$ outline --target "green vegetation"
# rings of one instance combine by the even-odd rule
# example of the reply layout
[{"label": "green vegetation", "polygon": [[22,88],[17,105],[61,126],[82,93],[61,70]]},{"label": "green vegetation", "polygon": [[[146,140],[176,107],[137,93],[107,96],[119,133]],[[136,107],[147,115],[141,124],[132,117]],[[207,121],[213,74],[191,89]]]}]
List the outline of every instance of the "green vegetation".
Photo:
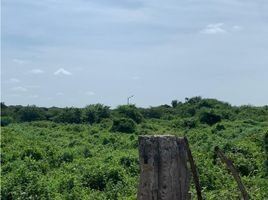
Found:
[{"label": "green vegetation", "polygon": [[[214,154],[213,150],[216,145],[222,148],[227,156],[233,160],[252,199],[261,200],[268,198],[268,106],[261,107],[247,106],[236,107],[214,99],[203,99],[199,97],[194,97],[182,102],[174,100],[171,106],[167,105],[148,108],[138,108],[133,105],[128,106],[124,105],[114,109],[100,104],[90,105],[84,108],[41,108],[34,106],[7,106],[1,102],[1,199],[5,200],[14,199],[83,199],[102,200],[106,199],[117,200],[124,199],[129,200],[136,199],[139,172],[138,147],[138,136],[146,134],[171,134],[179,136],[187,136],[199,171],[203,195],[207,199],[220,199],[227,200],[240,198],[236,183],[225,167]],[[195,191],[192,184],[191,191],[195,199]]]}]

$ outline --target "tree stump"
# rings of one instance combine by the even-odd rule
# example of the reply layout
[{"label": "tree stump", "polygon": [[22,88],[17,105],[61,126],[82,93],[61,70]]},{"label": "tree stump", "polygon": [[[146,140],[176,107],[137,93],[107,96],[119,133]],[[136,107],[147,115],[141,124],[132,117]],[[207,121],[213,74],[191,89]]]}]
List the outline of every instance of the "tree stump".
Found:
[{"label": "tree stump", "polygon": [[139,136],[139,150],[140,164],[141,170],[140,179],[138,191],[138,200],[189,200],[189,195],[188,193],[190,184],[189,177],[189,173],[187,167],[187,154],[184,139],[173,136]]}]

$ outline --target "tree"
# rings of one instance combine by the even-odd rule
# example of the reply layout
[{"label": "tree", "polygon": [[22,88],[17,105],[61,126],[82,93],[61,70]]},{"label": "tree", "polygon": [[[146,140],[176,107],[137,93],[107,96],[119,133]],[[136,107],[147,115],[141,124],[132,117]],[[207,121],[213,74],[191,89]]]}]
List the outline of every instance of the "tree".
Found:
[{"label": "tree", "polygon": [[24,122],[28,122],[33,121],[42,120],[46,119],[45,112],[42,108],[37,107],[33,105],[34,106],[29,106],[23,107],[19,110],[17,114],[19,121]]},{"label": "tree", "polygon": [[199,117],[199,119],[201,123],[205,123],[209,125],[212,125],[216,123],[221,121],[222,117],[217,113],[214,110],[210,109],[204,109],[200,112]]},{"label": "tree", "polygon": [[115,119],[113,123],[113,125],[111,129],[111,131],[116,131],[126,133],[131,133],[135,132],[136,128],[136,123],[131,119],[125,118],[121,118],[119,119]]},{"label": "tree", "polygon": [[178,100],[172,100],[171,104],[173,108],[176,108],[178,104]]},{"label": "tree", "polygon": [[143,117],[141,113],[138,108],[137,108],[133,105],[122,105],[117,108],[117,111],[121,117],[124,117],[129,118],[133,120],[137,123],[141,123],[143,121]]},{"label": "tree", "polygon": [[71,107],[72,108],[66,108],[62,109],[60,113],[56,116],[53,119],[53,121],[57,122],[70,123],[81,123],[81,111],[80,109]]},{"label": "tree", "polygon": [[111,114],[108,106],[105,106],[101,104],[95,104],[93,105],[89,105],[84,108],[82,112],[82,118],[83,122],[87,122],[91,124],[94,123],[99,123],[102,119],[107,118],[109,118]]}]

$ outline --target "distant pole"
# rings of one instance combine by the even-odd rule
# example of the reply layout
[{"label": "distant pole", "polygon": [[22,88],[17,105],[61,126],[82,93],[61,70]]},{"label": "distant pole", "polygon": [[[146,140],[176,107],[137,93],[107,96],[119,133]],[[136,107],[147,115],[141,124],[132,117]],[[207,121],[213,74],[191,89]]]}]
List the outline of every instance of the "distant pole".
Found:
[{"label": "distant pole", "polygon": [[129,102],[132,97],[134,97],[134,95],[133,95],[127,98],[127,105],[129,105]]}]

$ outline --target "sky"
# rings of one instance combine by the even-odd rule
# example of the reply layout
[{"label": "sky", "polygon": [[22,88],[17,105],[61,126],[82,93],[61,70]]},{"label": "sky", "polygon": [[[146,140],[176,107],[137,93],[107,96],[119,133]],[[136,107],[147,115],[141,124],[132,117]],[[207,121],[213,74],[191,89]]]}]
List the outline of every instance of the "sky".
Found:
[{"label": "sky", "polygon": [[144,107],[168,104],[175,99],[183,102],[186,97],[201,96],[205,98],[215,98],[236,105],[255,105],[259,106],[268,104],[268,0],[262,0],[113,0],[2,0],[1,9],[1,100],[8,105],[13,104],[47,106],[74,106],[81,107],[91,104],[100,103],[114,107],[126,103],[129,96],[134,95],[130,102],[139,106]]}]

